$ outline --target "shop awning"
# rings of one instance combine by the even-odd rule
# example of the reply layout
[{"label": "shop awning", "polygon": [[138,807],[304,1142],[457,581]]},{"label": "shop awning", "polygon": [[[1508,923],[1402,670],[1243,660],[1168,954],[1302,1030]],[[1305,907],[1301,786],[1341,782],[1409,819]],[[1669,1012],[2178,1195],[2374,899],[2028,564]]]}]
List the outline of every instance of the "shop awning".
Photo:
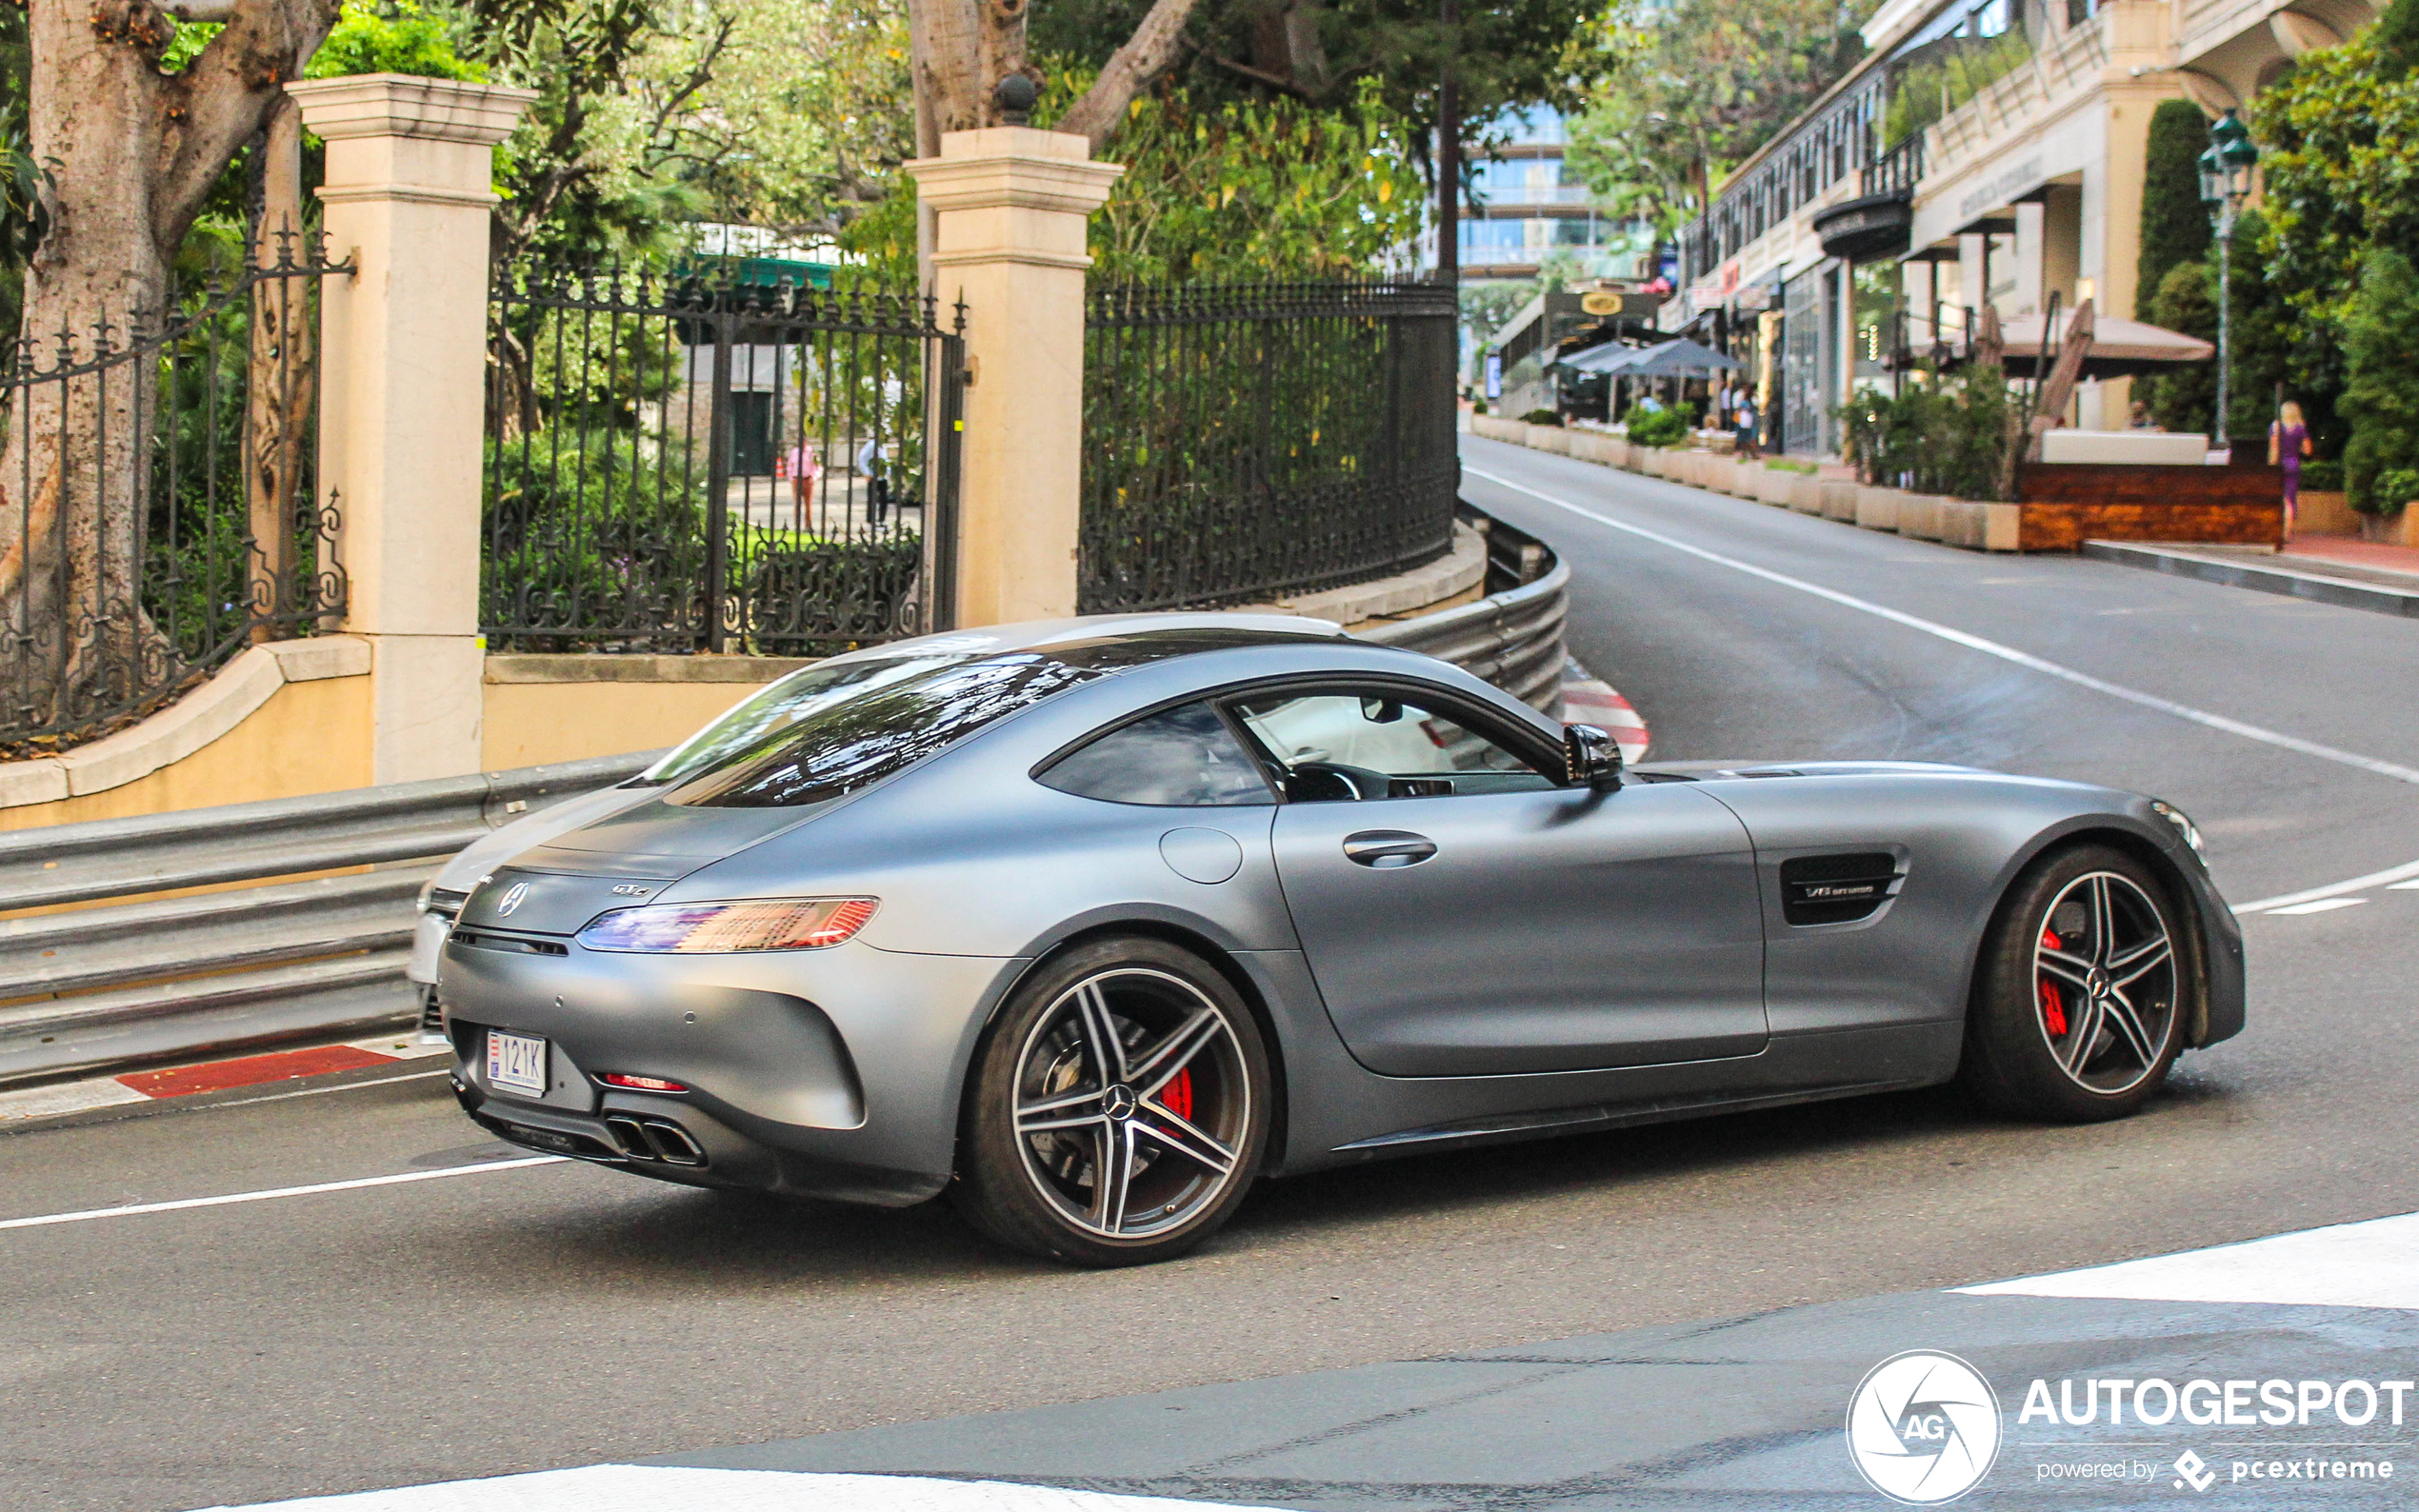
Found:
[{"label": "shop awning", "polygon": [[[2092,340],[2080,375],[2086,380],[2135,376],[2168,370],[2177,364],[2208,361],[2215,355],[2213,344],[2192,336],[2132,320],[2100,314],[2096,319]],[[2013,377],[2035,377],[2043,368],[2042,351],[2045,319],[2040,313],[2010,318],[2002,326],[2007,372]],[[2055,363],[2058,347],[2051,345],[2049,363]]]},{"label": "shop awning", "polygon": [[1626,348],[1611,344],[1589,349],[1562,362],[1562,366],[1573,371],[1632,377],[1702,376],[1736,368],[1740,364],[1689,339],[1682,338],[1644,348]]}]

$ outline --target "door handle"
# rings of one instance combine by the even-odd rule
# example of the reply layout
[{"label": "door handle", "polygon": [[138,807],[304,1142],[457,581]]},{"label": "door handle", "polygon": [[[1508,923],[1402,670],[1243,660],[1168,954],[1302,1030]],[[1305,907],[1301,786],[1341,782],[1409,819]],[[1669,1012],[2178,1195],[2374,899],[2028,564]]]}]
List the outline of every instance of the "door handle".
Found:
[{"label": "door handle", "polygon": [[1369,830],[1348,835],[1343,842],[1343,850],[1348,860],[1371,868],[1389,869],[1415,865],[1436,855],[1438,846],[1425,836],[1403,830]]}]

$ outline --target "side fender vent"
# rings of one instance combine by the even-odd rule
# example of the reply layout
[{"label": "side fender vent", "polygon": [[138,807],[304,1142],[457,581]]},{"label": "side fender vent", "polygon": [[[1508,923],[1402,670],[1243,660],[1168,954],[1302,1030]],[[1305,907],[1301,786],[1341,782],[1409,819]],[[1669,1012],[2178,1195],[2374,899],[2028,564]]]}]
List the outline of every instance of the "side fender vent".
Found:
[{"label": "side fender vent", "polygon": [[1869,918],[1894,892],[1901,878],[1892,854],[1875,852],[1797,858],[1781,864],[1784,919],[1791,925],[1832,925]]}]

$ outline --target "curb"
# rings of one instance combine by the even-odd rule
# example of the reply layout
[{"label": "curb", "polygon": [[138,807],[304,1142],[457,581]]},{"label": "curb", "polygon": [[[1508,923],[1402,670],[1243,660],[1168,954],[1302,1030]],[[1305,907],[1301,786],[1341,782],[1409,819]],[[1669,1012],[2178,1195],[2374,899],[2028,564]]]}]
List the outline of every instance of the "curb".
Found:
[{"label": "curb", "polygon": [[12,1090],[0,1093],[0,1129],[21,1122],[54,1118],[108,1107],[174,1100],[404,1063],[450,1054],[450,1046],[418,1044],[410,1030],[369,1039]]},{"label": "curb", "polygon": [[2402,617],[2419,618],[2419,584],[2408,589],[2358,582],[2314,572],[2232,560],[2176,549],[2109,541],[2085,541],[2079,551],[2085,557],[2196,580],[2293,597],[2331,606]]},{"label": "curb", "polygon": [[1646,723],[1630,703],[1608,684],[1596,678],[1573,658],[1566,660],[1560,692],[1560,717],[1567,723],[1583,723],[1598,726],[1613,736],[1626,766],[1634,766],[1644,760],[1651,739]]}]

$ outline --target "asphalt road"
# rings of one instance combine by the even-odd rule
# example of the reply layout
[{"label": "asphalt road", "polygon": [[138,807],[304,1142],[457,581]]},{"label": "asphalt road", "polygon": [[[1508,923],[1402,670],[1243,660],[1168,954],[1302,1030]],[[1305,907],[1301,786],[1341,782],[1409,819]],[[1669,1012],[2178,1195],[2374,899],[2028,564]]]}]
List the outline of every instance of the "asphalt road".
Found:
[{"label": "asphalt road", "polygon": [[[1423,1159],[1270,1184],[1207,1251],[1166,1267],[1102,1275],[1069,1273],[987,1250],[940,1211],[799,1207],[658,1186],[577,1164],[539,1164],[272,1201],[1,1231],[0,1509],[184,1508],[690,1451],[850,1428],[1473,1350],[1991,1280],[2419,1208],[2419,1082],[2406,1040],[2419,962],[2419,890],[2372,890],[2334,912],[2251,918],[2252,1028],[2182,1063],[2171,1093],[2125,1124],[2047,1129],[1994,1121],[1942,1094],[1899,1096]],[[1574,567],[1572,650],[1640,707],[1662,757],[1891,756],[1954,760],[2149,788],[2196,814],[2231,897],[2273,897],[2419,859],[2419,787],[2142,706],[1748,570],[1740,563],[2004,646],[2122,687],[2352,754],[2419,761],[2419,625],[2076,560],[1993,558],[1909,542],[1474,440],[1470,467],[1665,538],[1635,534],[1474,475],[1468,495],[1553,542]],[[0,1136],[0,1219],[481,1164],[504,1155],[455,1112],[439,1078],[384,1075],[295,1097],[110,1116]]]}]

